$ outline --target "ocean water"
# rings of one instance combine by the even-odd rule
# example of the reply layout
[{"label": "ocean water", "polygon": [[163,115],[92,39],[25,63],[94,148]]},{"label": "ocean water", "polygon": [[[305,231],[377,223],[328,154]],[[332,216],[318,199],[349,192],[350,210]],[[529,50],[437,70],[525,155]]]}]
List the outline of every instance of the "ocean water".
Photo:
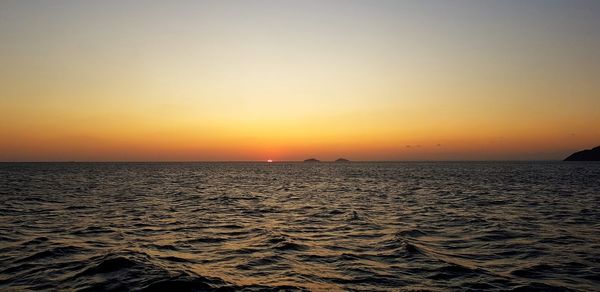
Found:
[{"label": "ocean water", "polygon": [[153,290],[157,291],[216,290],[330,290],[521,291],[600,291],[600,163],[538,162],[433,162],[429,163],[217,163],[0,163],[0,290]]}]

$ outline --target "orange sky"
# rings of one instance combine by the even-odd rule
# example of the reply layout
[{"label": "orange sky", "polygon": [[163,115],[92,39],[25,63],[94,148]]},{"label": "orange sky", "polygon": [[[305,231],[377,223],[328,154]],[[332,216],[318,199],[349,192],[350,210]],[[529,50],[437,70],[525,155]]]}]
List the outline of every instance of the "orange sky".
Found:
[{"label": "orange sky", "polygon": [[600,3],[585,1],[505,1],[501,3],[404,1],[230,1],[171,1],[167,4],[144,1],[104,1],[97,3],[70,1],[3,1],[0,5],[0,79],[0,161],[96,161],[301,160],[312,156],[325,160],[345,157],[354,160],[496,160],[561,159],[573,151],[600,145],[600,69]]}]

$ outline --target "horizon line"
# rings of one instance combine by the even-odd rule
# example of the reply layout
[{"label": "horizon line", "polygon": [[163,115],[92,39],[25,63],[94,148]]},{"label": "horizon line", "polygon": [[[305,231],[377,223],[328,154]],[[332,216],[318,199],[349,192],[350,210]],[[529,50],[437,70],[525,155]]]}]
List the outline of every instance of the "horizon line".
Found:
[{"label": "horizon line", "polygon": [[475,159],[459,159],[455,160],[352,160],[337,162],[334,160],[321,160],[314,162],[307,162],[303,160],[281,160],[269,162],[265,160],[108,160],[104,161],[84,160],[79,161],[75,160],[38,161],[0,161],[0,163],[263,163],[267,164],[280,163],[306,163],[310,164],[327,163],[337,163],[341,164],[348,163],[384,163],[407,162],[549,162],[564,161],[564,159],[483,159],[479,160]]}]

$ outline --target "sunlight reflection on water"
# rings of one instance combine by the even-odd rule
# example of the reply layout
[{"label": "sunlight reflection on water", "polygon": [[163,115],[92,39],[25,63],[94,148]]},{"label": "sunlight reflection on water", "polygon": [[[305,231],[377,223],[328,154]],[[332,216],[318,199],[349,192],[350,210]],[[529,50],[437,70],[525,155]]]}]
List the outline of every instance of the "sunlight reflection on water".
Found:
[{"label": "sunlight reflection on water", "polygon": [[570,288],[593,291],[599,284],[600,264],[600,164],[551,162],[479,163],[440,163],[192,163],[116,164],[112,163],[0,164],[0,210],[0,288],[33,289],[209,289],[223,287],[250,289],[272,288],[322,290],[353,289],[357,290],[438,289],[485,290]]}]

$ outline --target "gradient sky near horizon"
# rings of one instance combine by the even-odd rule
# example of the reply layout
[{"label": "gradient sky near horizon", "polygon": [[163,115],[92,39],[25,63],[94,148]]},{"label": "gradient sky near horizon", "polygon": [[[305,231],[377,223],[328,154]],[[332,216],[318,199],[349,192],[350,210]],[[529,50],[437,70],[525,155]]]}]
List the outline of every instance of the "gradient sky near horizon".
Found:
[{"label": "gradient sky near horizon", "polygon": [[0,0],[0,161],[267,160],[296,160],[315,157],[325,160],[345,157],[354,160],[498,160],[562,159],[571,152],[600,145],[600,1],[522,1],[332,1],[252,1],[42,1]]}]

